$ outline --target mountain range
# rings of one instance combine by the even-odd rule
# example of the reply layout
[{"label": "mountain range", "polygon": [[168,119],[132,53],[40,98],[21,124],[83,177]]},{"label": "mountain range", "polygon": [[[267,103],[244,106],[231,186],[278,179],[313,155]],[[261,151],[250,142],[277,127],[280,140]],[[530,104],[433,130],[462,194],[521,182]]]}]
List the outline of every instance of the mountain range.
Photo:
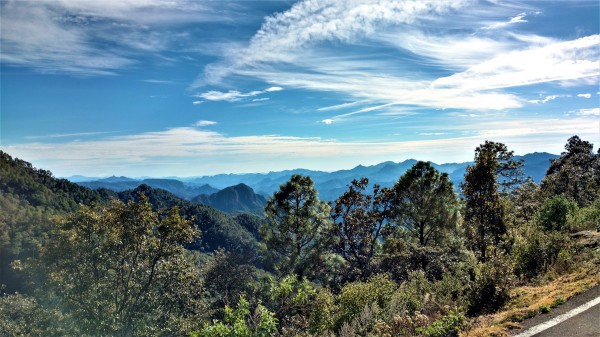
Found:
[{"label": "mountain range", "polygon": [[[135,179],[124,177],[112,177],[100,179],[89,178],[86,182],[84,177],[79,176],[68,178],[72,181],[92,189],[105,188],[116,191],[122,191],[135,188],[143,184],[156,188],[164,189],[184,199],[211,206],[220,210],[228,212],[251,212],[262,209],[267,199],[271,195],[294,174],[308,175],[313,179],[320,198],[327,201],[333,201],[344,192],[351,181],[363,177],[369,178],[370,183],[388,187],[393,185],[401,175],[413,166],[418,160],[410,159],[397,163],[390,161],[370,166],[359,165],[351,169],[329,172],[301,169],[264,173],[232,174],[222,174],[210,176],[162,179],[155,178]],[[519,156],[514,156],[514,159],[523,161],[524,177],[530,176],[538,184],[545,175],[551,160],[560,157],[554,154],[537,152]],[[458,192],[458,190],[468,166],[473,164],[473,162],[439,164],[431,163],[437,170],[448,174]]]}]

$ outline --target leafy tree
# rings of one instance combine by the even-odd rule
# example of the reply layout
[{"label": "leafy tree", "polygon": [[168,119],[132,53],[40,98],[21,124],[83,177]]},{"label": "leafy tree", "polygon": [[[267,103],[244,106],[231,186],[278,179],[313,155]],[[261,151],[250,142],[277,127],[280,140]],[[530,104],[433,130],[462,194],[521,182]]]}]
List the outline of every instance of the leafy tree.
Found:
[{"label": "leafy tree", "polygon": [[201,330],[190,333],[190,337],[269,337],[274,335],[277,331],[277,326],[278,322],[273,313],[263,306],[259,304],[253,314],[251,314],[250,305],[243,295],[239,300],[237,308],[234,309],[227,306],[225,308],[225,313],[223,321],[215,320],[210,324],[207,323]]},{"label": "leafy tree", "polygon": [[410,271],[421,270],[425,272],[429,278],[436,279],[441,278],[443,273],[454,263],[462,259],[465,251],[461,233],[459,229],[460,221],[460,203],[447,174],[439,172],[428,163],[419,161],[401,177],[393,188],[393,199],[390,220],[389,231],[386,235],[383,263],[385,269],[389,271],[398,279],[406,279]]},{"label": "leafy tree", "polygon": [[522,162],[513,160],[513,151],[508,151],[505,144],[487,141],[475,149],[475,165],[467,167],[462,190],[466,203],[464,216],[471,247],[478,255],[479,261],[486,261],[488,248],[492,246],[498,246],[507,230],[505,215],[505,209],[499,188],[501,184],[507,188],[518,181],[518,175]]},{"label": "leafy tree", "polygon": [[540,186],[534,182],[532,178],[527,178],[524,183],[514,190],[511,196],[511,200],[513,205],[513,215],[515,219],[515,225],[524,225],[534,220],[534,216],[541,205],[543,201],[540,190]]},{"label": "leafy tree", "polygon": [[577,212],[578,208],[576,203],[562,196],[555,196],[545,201],[536,215],[537,223],[543,227],[547,231],[561,231],[566,229],[567,221],[569,216]]},{"label": "leafy tree", "polygon": [[347,191],[335,201],[331,214],[333,223],[327,233],[328,246],[335,254],[339,254],[345,261],[344,267],[341,273],[342,282],[358,280],[366,280],[375,270],[374,258],[380,249],[381,234],[387,222],[387,217],[390,206],[390,189],[382,188],[378,185],[373,186],[373,195],[365,193],[368,186],[368,178],[363,178],[359,180],[353,180]]},{"label": "leafy tree", "polygon": [[593,144],[589,142],[581,140],[577,135],[570,138],[565,146],[566,151],[562,153],[560,157],[552,161],[541,186],[547,196],[562,195],[577,202],[580,207],[584,207],[590,205],[600,194],[600,149],[598,153],[593,153]]},{"label": "leafy tree", "polygon": [[453,185],[449,179],[448,174],[439,172],[427,162],[419,161],[401,177],[394,187],[394,203],[392,219],[395,225],[400,227],[408,233],[420,246],[424,246],[440,244],[449,233],[455,234],[460,221],[460,203],[453,189]]},{"label": "leafy tree", "polygon": [[33,278],[40,277],[36,294],[48,304],[59,300],[61,310],[67,315],[73,317],[83,331],[92,336],[106,335],[119,336],[159,336],[169,331],[189,331],[203,315],[202,286],[198,271],[182,245],[195,239],[200,234],[188,222],[180,217],[176,208],[161,216],[153,211],[147,199],[142,196],[140,202],[125,204],[116,200],[108,207],[84,207],[58,224],[53,238],[42,248],[40,258],[27,265]]},{"label": "leafy tree", "polygon": [[319,243],[323,232],[330,224],[329,216],[330,208],[328,204],[319,199],[311,178],[307,176],[293,175],[287,183],[283,184],[268,202],[265,209],[267,223],[261,226],[261,233],[269,253],[275,260],[276,268],[280,275],[295,274],[302,276],[306,275],[310,263],[319,259],[320,250]]}]

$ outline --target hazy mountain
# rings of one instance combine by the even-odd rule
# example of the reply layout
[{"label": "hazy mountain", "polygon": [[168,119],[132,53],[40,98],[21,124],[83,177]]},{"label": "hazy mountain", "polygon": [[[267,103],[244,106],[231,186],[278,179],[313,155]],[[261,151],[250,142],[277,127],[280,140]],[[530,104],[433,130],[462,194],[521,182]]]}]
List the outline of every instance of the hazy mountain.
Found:
[{"label": "hazy mountain", "polygon": [[147,185],[154,188],[159,188],[168,191],[181,198],[188,200],[200,194],[211,194],[220,191],[207,184],[195,186],[175,179],[158,179],[154,178],[148,179],[138,180],[125,177],[116,177],[112,177],[91,181],[76,182],[79,184],[93,189],[104,188],[119,192],[134,189],[141,185]]},{"label": "hazy mountain", "polygon": [[237,185],[228,187],[210,195],[202,194],[190,200],[193,202],[204,204],[225,212],[246,212],[262,214],[267,199],[263,196],[255,193],[251,187],[242,183]]},{"label": "hazy mountain", "polygon": [[[333,200],[343,193],[352,180],[364,177],[369,178],[370,182],[379,184],[383,186],[392,186],[399,178],[405,172],[417,162],[414,158],[397,163],[389,161],[370,166],[359,165],[351,169],[328,172],[299,169],[265,173],[233,174],[222,174],[211,176],[174,179],[155,179],[135,180],[124,177],[113,177],[92,181],[78,183],[82,185],[93,188],[106,188],[116,191],[120,191],[135,188],[141,184],[146,184],[153,187],[165,189],[182,198],[189,200],[198,196],[198,201],[208,204],[221,203],[216,208],[224,210],[229,207],[224,200],[225,196],[233,198],[240,198],[239,194],[229,191],[217,197],[209,198],[220,189],[223,189],[241,184],[245,184],[252,189],[254,194],[270,196],[294,174],[308,175],[312,178],[319,193],[320,198],[324,200]],[[524,161],[524,176],[531,176],[538,184],[545,174],[551,160],[559,156],[547,153],[532,153],[514,157]],[[462,181],[467,167],[474,162],[450,163],[441,164],[431,163],[437,170],[447,173],[457,189]],[[242,210],[255,202],[248,199],[249,204],[245,204],[237,209]],[[239,199],[228,201],[233,205],[238,203]]]}]

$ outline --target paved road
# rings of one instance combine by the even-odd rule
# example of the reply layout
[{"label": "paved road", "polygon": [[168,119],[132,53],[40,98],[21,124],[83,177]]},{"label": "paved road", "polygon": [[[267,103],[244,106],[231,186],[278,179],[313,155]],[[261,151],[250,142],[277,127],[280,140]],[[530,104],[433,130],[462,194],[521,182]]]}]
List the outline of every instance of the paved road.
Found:
[{"label": "paved road", "polygon": [[600,305],[597,305],[563,322],[534,336],[545,337],[600,337]]},{"label": "paved road", "polygon": [[[590,308],[556,325],[536,334],[531,334],[528,336],[543,337],[600,337],[600,304],[596,304]],[[554,309],[548,314],[539,315],[534,318],[523,323],[524,329],[514,332],[513,335],[522,334],[526,334],[531,328],[535,328],[542,324],[549,322],[555,319],[560,319],[561,316],[567,315],[574,310],[581,311],[580,307],[594,300],[600,296],[600,287],[597,286],[583,294],[577,296],[566,303]]]}]

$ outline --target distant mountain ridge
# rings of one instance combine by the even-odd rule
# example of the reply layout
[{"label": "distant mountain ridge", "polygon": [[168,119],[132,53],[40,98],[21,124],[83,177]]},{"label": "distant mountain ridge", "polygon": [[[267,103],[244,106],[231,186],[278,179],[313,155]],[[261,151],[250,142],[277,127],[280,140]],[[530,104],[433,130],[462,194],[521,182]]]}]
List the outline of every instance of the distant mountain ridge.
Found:
[{"label": "distant mountain ridge", "polygon": [[[334,200],[345,191],[352,180],[364,177],[369,178],[370,183],[385,186],[392,186],[402,174],[412,167],[418,161],[412,158],[398,163],[389,161],[370,166],[359,165],[351,169],[328,172],[304,169],[299,169],[265,173],[231,174],[223,174],[190,178],[130,180],[125,177],[113,177],[91,181],[77,183],[93,188],[106,188],[117,191],[135,188],[143,183],[153,187],[165,189],[182,198],[208,204],[222,210],[229,207],[224,198],[229,195],[239,201],[241,196],[230,191],[219,195],[211,196],[220,190],[243,184],[252,189],[253,193],[264,196],[270,196],[294,174],[308,175],[312,178],[321,199],[329,201]],[[524,164],[523,170],[525,177],[531,176],[538,184],[544,176],[552,159],[557,159],[558,155],[542,152],[529,153],[531,154],[513,156],[517,160],[523,160]],[[431,163],[438,171],[447,173],[457,189],[462,181],[467,167],[474,162],[450,163],[441,164]],[[245,209],[258,202],[250,197],[240,207]]]},{"label": "distant mountain ridge", "polygon": [[219,191],[219,190],[207,184],[199,185],[191,185],[175,179],[168,179],[152,178],[140,180],[124,177],[118,177],[112,176],[112,177],[89,181],[75,182],[78,184],[92,189],[105,188],[112,190],[116,192],[121,192],[127,190],[134,189],[141,185],[147,185],[154,188],[159,188],[168,191],[181,198],[189,200],[201,194],[211,194]]},{"label": "distant mountain ridge", "polygon": [[225,212],[244,212],[261,214],[266,204],[266,199],[263,195],[256,194],[252,188],[245,184],[241,183],[237,185],[228,187],[210,195],[202,194],[192,199],[192,202],[204,204]]}]

